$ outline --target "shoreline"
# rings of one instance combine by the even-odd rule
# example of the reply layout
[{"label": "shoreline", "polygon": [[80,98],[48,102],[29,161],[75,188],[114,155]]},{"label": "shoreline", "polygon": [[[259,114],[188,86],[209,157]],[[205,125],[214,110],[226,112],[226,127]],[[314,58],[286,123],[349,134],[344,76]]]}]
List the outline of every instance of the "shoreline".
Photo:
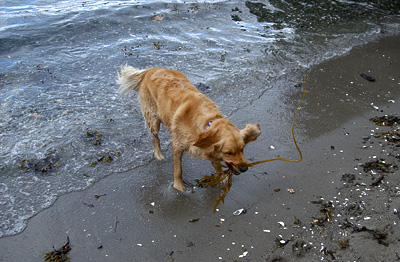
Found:
[{"label": "shoreline", "polygon": [[[390,36],[354,49],[350,53],[315,66],[307,72],[307,96],[295,126],[296,138],[305,159],[300,163],[274,162],[254,167],[240,176],[234,177],[233,185],[223,204],[218,205],[219,211],[213,216],[212,209],[220,192],[219,188],[194,188],[192,192],[178,193],[172,187],[172,158],[170,150],[166,152],[166,160],[161,162],[151,161],[149,165],[123,173],[108,176],[86,190],[63,195],[51,206],[30,219],[22,234],[0,238],[0,261],[39,261],[54,246],[58,248],[65,244],[68,234],[72,250],[68,254],[72,261],[241,261],[300,261],[333,260],[393,261],[399,258],[400,243],[398,226],[400,218],[395,211],[400,209],[399,171],[395,168],[397,148],[383,141],[380,134],[391,128],[377,126],[368,118],[400,112],[400,46],[400,36]],[[236,112],[230,119],[240,128],[247,122],[259,122],[263,133],[256,142],[248,145],[245,154],[250,162],[278,156],[296,159],[298,153],[294,147],[290,132],[292,116],[299,101],[299,89],[287,98],[275,97],[268,92],[252,104]],[[183,161],[184,179],[190,184],[212,171],[211,165],[206,161],[192,160],[185,156]],[[393,164],[381,182],[374,186],[370,186],[382,173],[364,172],[364,164],[381,158]],[[376,82],[369,82],[358,75],[357,70],[369,70],[376,78]],[[144,184],[137,184],[136,176],[147,176]],[[248,211],[238,216],[231,213],[243,207]],[[293,195],[286,189],[294,189]]]}]

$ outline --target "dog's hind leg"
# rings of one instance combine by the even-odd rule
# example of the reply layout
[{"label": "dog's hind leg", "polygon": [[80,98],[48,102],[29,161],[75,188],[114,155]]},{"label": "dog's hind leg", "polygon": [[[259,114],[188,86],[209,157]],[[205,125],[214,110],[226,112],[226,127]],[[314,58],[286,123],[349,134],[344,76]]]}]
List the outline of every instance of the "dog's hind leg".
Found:
[{"label": "dog's hind leg", "polygon": [[160,128],[161,121],[156,114],[152,113],[150,113],[142,109],[142,111],[147,124],[153,138],[154,153],[154,157],[159,160],[163,160],[164,156],[161,150],[160,141],[158,135]]},{"label": "dog's hind leg", "polygon": [[139,94],[138,98],[140,102],[142,114],[151,133],[153,138],[154,153],[154,157],[159,160],[163,160],[164,156],[161,150],[160,143],[158,135],[160,128],[161,120],[157,112],[157,107],[155,102],[152,98],[150,93],[146,87],[144,86],[139,89]]},{"label": "dog's hind leg", "polygon": [[154,119],[154,122],[149,125],[149,128],[151,133],[153,137],[154,155],[155,158],[159,160],[163,160],[164,158],[164,156],[161,150],[159,136],[158,138],[158,133],[160,129],[161,120],[157,118],[158,119]]}]

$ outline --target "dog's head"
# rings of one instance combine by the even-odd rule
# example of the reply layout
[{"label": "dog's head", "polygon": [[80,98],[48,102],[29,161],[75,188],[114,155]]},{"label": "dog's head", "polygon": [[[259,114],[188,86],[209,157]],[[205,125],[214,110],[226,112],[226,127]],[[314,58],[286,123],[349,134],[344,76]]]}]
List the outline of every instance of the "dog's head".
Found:
[{"label": "dog's head", "polygon": [[214,162],[225,162],[233,171],[237,175],[248,170],[248,163],[244,156],[243,151],[246,144],[257,139],[261,132],[259,124],[247,124],[244,129],[240,130],[228,120],[224,119],[220,119],[212,123],[212,125],[198,136],[193,145],[201,149],[205,157]]}]

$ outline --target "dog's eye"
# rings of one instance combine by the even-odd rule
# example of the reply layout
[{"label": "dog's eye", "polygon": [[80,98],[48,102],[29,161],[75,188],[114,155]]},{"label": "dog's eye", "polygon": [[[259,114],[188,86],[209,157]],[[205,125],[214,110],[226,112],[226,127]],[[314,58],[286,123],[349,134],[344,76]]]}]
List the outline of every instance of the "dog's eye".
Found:
[{"label": "dog's eye", "polygon": [[229,151],[224,154],[228,155],[233,155],[234,153],[230,151]]}]

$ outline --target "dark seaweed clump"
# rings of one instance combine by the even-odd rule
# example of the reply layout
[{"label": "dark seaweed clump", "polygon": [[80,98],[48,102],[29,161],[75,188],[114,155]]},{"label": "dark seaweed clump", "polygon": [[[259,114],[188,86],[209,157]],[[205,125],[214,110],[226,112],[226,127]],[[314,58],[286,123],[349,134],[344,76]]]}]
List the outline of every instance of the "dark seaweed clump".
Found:
[{"label": "dark seaweed clump", "polygon": [[90,166],[93,167],[102,162],[106,164],[110,164],[113,160],[119,156],[120,156],[120,152],[118,151],[111,151],[103,154],[92,162],[89,163]]},{"label": "dark seaweed clump", "polygon": [[369,119],[373,122],[377,125],[382,126],[392,126],[400,123],[400,118],[396,116],[390,116],[386,115],[384,116],[377,116]]},{"label": "dark seaweed clump", "polygon": [[63,262],[68,261],[71,259],[65,255],[71,250],[71,247],[69,245],[70,241],[68,236],[67,238],[67,243],[64,245],[59,249],[55,249],[53,245],[53,250],[49,252],[44,255],[45,259],[45,261],[56,262]]},{"label": "dark seaweed clump", "polygon": [[320,217],[313,217],[313,220],[308,223],[312,226],[311,227],[317,226],[321,227],[325,226],[325,223],[328,222],[332,222],[332,220],[334,216],[334,211],[335,209],[332,201],[325,202],[321,201],[311,201],[311,203],[316,204],[320,204],[320,211],[323,215]]},{"label": "dark seaweed clump", "polygon": [[23,172],[27,172],[32,171],[36,173],[47,173],[55,170],[55,168],[59,166],[61,162],[57,156],[53,156],[49,155],[42,159],[32,158],[29,159],[27,158],[22,159],[20,164],[19,166],[22,170]]},{"label": "dark seaweed clump", "polygon": [[102,143],[102,137],[103,135],[96,130],[86,127],[85,137],[94,145],[101,145]]},{"label": "dark seaweed clump", "polygon": [[378,159],[373,161],[367,162],[364,164],[363,165],[364,172],[366,172],[366,173],[373,170],[373,171],[381,173],[389,173],[390,171],[391,164],[385,163],[385,161],[381,159]]}]

